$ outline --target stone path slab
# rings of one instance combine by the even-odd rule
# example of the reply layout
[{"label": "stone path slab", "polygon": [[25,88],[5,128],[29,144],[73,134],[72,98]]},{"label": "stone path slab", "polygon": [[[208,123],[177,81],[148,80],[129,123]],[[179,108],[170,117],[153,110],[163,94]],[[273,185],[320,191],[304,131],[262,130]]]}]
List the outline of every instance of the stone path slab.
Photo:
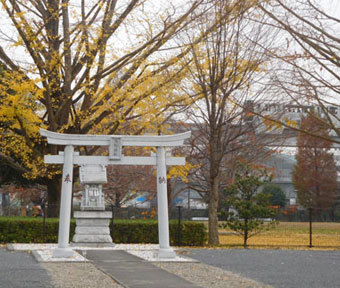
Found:
[{"label": "stone path slab", "polygon": [[[113,246],[100,248],[96,247],[73,246],[72,249],[75,251],[80,250],[82,251],[81,255],[86,254],[86,250],[122,250],[126,251],[131,254],[150,262],[198,262],[197,260],[179,255],[174,258],[165,259],[163,258],[159,258],[154,254],[159,248],[159,244],[116,244]],[[85,262],[89,260],[83,257],[78,253],[76,251],[72,257],[62,258],[57,258],[53,257],[53,249],[57,249],[57,244],[47,244],[19,243],[15,243],[13,244],[7,244],[6,246],[8,250],[13,251],[31,251],[33,255],[38,262]]]},{"label": "stone path slab", "polygon": [[4,249],[0,247],[0,288],[52,288],[51,279],[46,270],[38,263],[27,253],[21,252],[11,252]]},{"label": "stone path slab", "polygon": [[127,288],[160,288],[158,287],[167,288],[197,288],[199,287],[186,280],[161,269],[142,259],[123,251],[117,250],[88,250],[86,253],[79,251],[79,253],[83,253],[83,256],[92,261],[93,264],[102,271],[109,275],[121,285]]}]

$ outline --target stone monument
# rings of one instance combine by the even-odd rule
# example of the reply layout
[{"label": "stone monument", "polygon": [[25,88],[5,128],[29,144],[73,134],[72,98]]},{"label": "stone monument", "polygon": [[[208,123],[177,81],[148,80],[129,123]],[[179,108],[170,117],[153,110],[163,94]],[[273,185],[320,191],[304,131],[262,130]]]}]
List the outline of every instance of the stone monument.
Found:
[{"label": "stone monument", "polygon": [[104,195],[102,191],[102,184],[107,183],[106,168],[104,165],[94,165],[88,164],[86,165],[82,165],[79,170],[80,183],[84,184],[85,191],[83,191],[80,211],[74,211],[74,218],[76,218],[76,227],[75,234],[72,241],[72,246],[102,247],[113,246],[112,239],[110,235],[109,223],[113,213],[105,210]]}]

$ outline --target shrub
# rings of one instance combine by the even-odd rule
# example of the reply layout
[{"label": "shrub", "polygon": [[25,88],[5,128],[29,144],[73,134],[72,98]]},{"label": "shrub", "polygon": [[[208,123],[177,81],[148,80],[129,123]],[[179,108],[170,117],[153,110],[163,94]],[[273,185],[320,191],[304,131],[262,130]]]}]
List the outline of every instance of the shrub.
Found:
[{"label": "shrub", "polygon": [[[15,217],[0,217],[0,243],[57,243],[58,235],[58,229],[59,219],[46,219],[45,237],[43,231],[43,218]],[[158,223],[154,220],[115,220],[113,228],[113,243],[158,243]],[[205,244],[206,240],[206,229],[203,223],[185,221],[181,223],[181,244],[188,246],[200,246]],[[178,230],[178,223],[175,221],[170,221],[170,241],[171,245],[177,244]],[[70,241],[72,240],[75,229],[75,220],[72,218],[70,229]]]},{"label": "shrub", "polygon": [[[0,217],[0,243],[56,243],[58,238],[58,226],[59,220],[54,218],[50,219],[46,219],[45,231],[45,235],[44,237],[43,218],[16,217]],[[71,221],[70,234],[70,238],[72,239],[74,233],[75,227],[75,221]]]},{"label": "shrub", "polygon": [[280,186],[276,184],[268,183],[266,184],[265,184],[262,190],[263,193],[266,194],[270,194],[270,199],[269,197],[270,204],[276,206],[276,205],[282,207],[280,208],[284,208],[286,204],[286,198],[285,194]]}]

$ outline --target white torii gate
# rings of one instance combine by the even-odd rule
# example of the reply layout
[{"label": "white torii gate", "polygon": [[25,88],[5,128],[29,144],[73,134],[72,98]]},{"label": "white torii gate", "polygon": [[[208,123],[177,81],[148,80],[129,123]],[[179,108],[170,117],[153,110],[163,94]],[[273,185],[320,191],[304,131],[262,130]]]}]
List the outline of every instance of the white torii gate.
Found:
[{"label": "white torii gate", "polygon": [[[71,212],[73,172],[73,164],[78,165],[95,164],[107,166],[108,165],[157,165],[157,194],[158,216],[159,247],[158,254],[158,258],[172,258],[177,256],[170,246],[169,235],[168,207],[167,192],[167,184],[166,165],[185,165],[185,157],[167,157],[165,151],[165,147],[174,147],[183,145],[184,140],[190,138],[191,132],[187,132],[173,135],[149,136],[109,135],[88,135],[66,134],[52,132],[44,129],[40,129],[41,135],[47,137],[48,144],[65,145],[64,153],[57,155],[45,155],[44,160],[46,164],[63,164],[63,169],[61,195],[59,228],[58,237],[58,248],[54,250],[53,257],[68,257],[73,255],[73,251],[69,246],[69,236]],[[138,156],[124,156],[121,149],[125,146],[133,146],[156,147],[157,151],[155,156],[144,157]],[[74,152],[74,146],[109,146],[109,156],[80,156],[78,152]]]}]

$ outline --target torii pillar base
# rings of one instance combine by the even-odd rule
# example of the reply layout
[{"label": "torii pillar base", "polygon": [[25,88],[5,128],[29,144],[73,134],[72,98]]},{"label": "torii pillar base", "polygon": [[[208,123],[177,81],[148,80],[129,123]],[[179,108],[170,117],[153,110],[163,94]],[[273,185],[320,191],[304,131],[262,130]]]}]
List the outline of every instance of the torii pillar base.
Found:
[{"label": "torii pillar base", "polygon": [[57,248],[53,250],[52,254],[53,258],[66,258],[73,257],[75,255],[74,251],[70,248]]},{"label": "torii pillar base", "polygon": [[177,257],[177,256],[174,250],[170,247],[168,248],[160,248],[158,251],[154,252],[154,257],[158,259],[172,259]]}]

